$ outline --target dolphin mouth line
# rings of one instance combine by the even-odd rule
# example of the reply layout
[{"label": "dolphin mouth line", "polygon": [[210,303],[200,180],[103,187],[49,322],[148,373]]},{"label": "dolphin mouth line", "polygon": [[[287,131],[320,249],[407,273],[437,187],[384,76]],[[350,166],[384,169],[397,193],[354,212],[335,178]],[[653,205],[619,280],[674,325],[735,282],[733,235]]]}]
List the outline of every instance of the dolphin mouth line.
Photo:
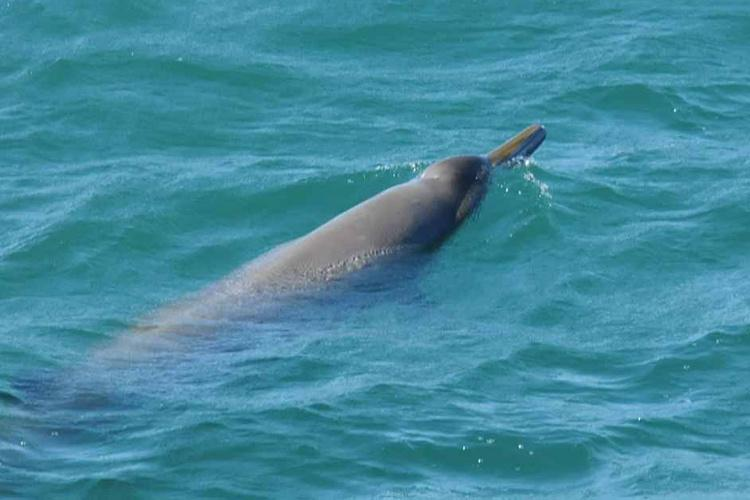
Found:
[{"label": "dolphin mouth line", "polygon": [[534,152],[544,141],[546,137],[546,129],[540,124],[532,124],[497,148],[488,153],[487,157],[492,166],[496,166],[523,158],[531,156]]}]

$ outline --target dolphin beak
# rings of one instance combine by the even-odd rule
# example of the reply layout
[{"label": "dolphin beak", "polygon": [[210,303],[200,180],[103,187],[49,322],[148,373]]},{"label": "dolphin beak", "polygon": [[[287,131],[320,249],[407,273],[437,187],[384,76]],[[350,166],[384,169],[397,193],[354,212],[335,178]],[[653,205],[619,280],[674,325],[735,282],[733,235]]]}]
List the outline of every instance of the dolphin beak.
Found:
[{"label": "dolphin beak", "polygon": [[496,166],[510,161],[516,159],[528,157],[541,145],[546,136],[546,130],[541,124],[533,124],[528,127],[500,146],[490,152],[487,156],[492,166]]}]

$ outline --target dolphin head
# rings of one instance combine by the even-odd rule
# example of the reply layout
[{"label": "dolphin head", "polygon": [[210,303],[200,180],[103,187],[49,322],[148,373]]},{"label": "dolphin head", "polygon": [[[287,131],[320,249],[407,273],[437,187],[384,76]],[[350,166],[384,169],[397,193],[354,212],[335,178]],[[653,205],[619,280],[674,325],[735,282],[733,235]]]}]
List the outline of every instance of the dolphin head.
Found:
[{"label": "dolphin head", "polygon": [[441,198],[449,203],[455,213],[455,223],[458,224],[474,211],[481,201],[486,193],[491,171],[491,165],[486,157],[476,156],[458,156],[445,159],[431,165],[421,174],[421,179],[429,183],[442,194]]},{"label": "dolphin head", "polygon": [[530,156],[542,143],[547,135],[543,126],[534,124],[528,127],[485,156],[458,156],[445,159],[431,165],[421,174],[421,179],[431,183],[438,190],[443,194],[443,199],[448,200],[455,211],[455,223],[459,224],[478,207],[487,191],[493,167],[504,165],[512,165],[514,160]]}]

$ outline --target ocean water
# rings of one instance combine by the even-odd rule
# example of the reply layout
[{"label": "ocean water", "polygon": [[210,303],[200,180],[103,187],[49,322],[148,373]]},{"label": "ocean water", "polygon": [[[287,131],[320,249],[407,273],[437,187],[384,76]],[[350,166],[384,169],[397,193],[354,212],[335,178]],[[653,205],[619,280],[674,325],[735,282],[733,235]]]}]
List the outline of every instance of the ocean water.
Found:
[{"label": "ocean water", "polygon": [[[750,140],[750,6],[746,1],[628,2],[299,2],[3,0],[0,4],[0,497],[50,498],[421,497],[742,497],[750,487]],[[498,173],[478,215],[419,265],[396,267],[388,280],[280,307],[265,317],[118,360],[99,355],[130,336],[140,318],[210,284],[264,251],[302,234],[388,186],[410,179],[437,158],[486,152],[533,121],[547,125],[548,139],[528,165]]]}]

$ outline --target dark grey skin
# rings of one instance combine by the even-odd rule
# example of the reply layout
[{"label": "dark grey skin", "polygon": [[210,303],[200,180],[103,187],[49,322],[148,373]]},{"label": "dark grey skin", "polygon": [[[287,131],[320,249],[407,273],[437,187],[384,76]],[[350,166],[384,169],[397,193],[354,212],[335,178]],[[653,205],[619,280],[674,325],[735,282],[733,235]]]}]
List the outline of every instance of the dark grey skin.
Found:
[{"label": "dark grey skin", "polygon": [[386,190],[346,211],[306,235],[281,245],[250,262],[219,282],[209,287],[192,298],[159,311],[138,329],[152,331],[184,331],[191,327],[222,319],[243,317],[263,297],[300,292],[320,286],[391,256],[434,248],[447,239],[478,206],[486,193],[493,168],[518,158],[530,156],[546,137],[544,127],[532,125],[486,156],[460,156],[448,158],[431,165],[417,178]]},{"label": "dark grey skin", "polygon": [[477,206],[485,194],[491,166],[485,157],[463,156],[448,159],[432,165],[419,177],[408,182],[392,187],[348,210],[306,235],[283,245],[249,264],[242,272],[251,285],[265,289],[295,286],[302,283],[330,280],[369,264],[380,257],[404,251],[425,249],[436,246],[450,235]]}]

